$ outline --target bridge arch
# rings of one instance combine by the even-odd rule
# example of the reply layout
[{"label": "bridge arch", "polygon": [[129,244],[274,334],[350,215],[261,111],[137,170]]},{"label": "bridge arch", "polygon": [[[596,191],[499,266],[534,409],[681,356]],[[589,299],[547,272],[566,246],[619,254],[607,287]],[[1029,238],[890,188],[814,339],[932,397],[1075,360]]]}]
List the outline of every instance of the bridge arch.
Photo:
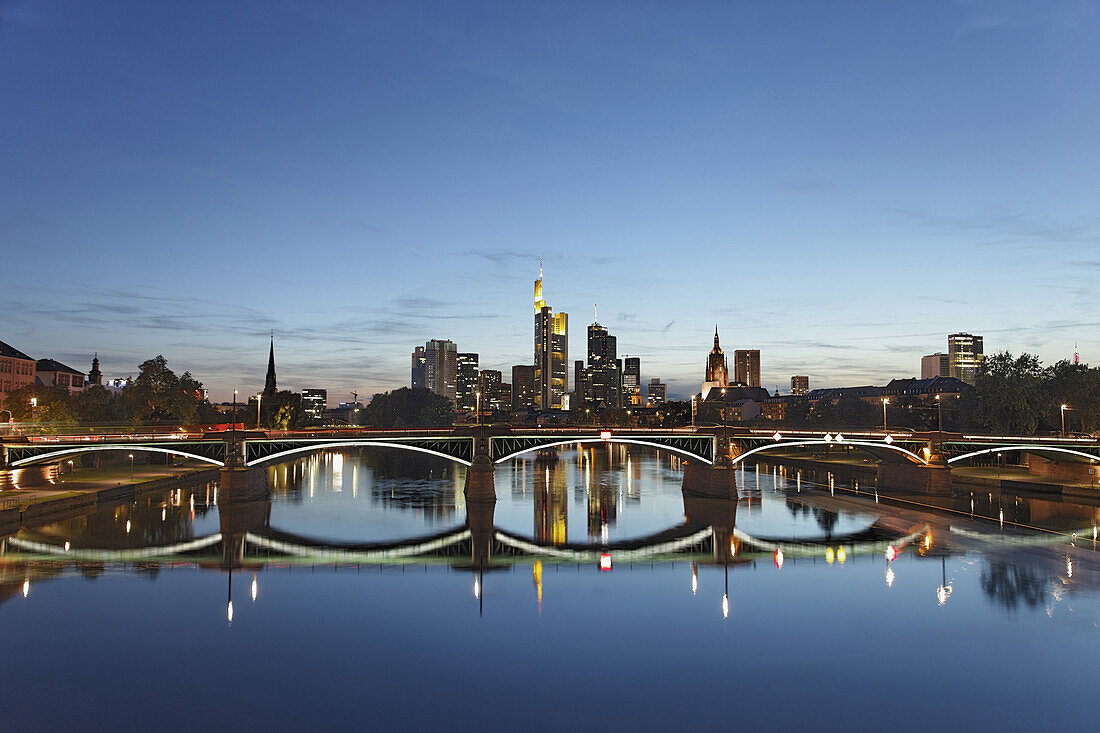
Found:
[{"label": "bridge arch", "polygon": [[1045,452],[1054,452],[1075,455],[1096,462],[1100,462],[1100,455],[1087,453],[1079,450],[1057,446],[1035,445],[1012,445],[985,449],[968,453],[949,459],[947,463],[951,464],[985,454],[1008,452],[1017,450],[1036,453]]},{"label": "bridge arch", "polygon": [[671,452],[690,459],[702,461],[712,465],[713,461],[704,457],[686,450],[663,444],[642,439],[613,436],[609,438],[593,437],[579,437],[529,446],[495,459],[493,463],[498,464],[515,457],[540,450],[581,443],[612,443],[641,445]]},{"label": "bridge arch", "polygon": [[462,465],[469,467],[471,462],[447,454],[443,452],[404,443],[375,441],[352,440],[310,444],[289,449],[258,458],[247,462],[246,465],[250,467],[293,455],[334,448],[351,447],[377,447],[394,448],[419,452],[443,458]]},{"label": "bridge arch", "polygon": [[735,465],[751,455],[781,447],[825,445],[832,446],[859,446],[867,448],[891,450],[902,455],[908,460],[919,465],[928,465],[926,461],[916,454],[902,447],[887,443],[873,443],[865,441],[853,441],[847,440],[840,442],[819,440],[795,441],[782,441],[771,443],[746,451],[732,461]]},{"label": "bridge arch", "polygon": [[195,459],[218,466],[225,466],[224,462],[219,460],[182,450],[135,444],[133,445],[92,445],[64,448],[19,459],[11,462],[11,466],[20,466],[40,462],[48,462],[52,459],[68,455],[75,455],[98,451],[150,452],[173,455]]}]

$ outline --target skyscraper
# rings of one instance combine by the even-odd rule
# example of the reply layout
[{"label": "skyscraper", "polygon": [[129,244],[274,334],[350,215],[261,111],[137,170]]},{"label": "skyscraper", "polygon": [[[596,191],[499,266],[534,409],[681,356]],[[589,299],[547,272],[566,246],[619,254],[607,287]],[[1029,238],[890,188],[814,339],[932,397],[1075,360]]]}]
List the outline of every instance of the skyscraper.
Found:
[{"label": "skyscraper", "polygon": [[536,407],[537,385],[535,378],[535,367],[531,365],[514,365],[512,370],[511,407],[512,411],[524,411]]},{"label": "skyscraper", "polygon": [[621,403],[621,376],[617,358],[617,339],[609,334],[608,330],[596,321],[587,328],[587,366],[581,370],[584,379],[583,394],[578,393],[578,397],[585,402],[604,407],[619,407]]},{"label": "skyscraper", "polygon": [[502,372],[498,370],[482,370],[479,375],[478,382],[478,388],[482,410],[497,410],[502,409],[503,405],[501,401],[502,381]]},{"label": "skyscraper", "polygon": [[275,395],[277,391],[274,353],[273,346],[273,334],[272,332],[269,355],[269,360],[266,377],[265,386],[263,391],[263,395],[269,397]]},{"label": "skyscraper", "polygon": [[424,373],[425,387],[430,390],[455,402],[457,397],[457,347],[455,343],[449,340],[443,340],[433,339],[425,344],[425,368]]},{"label": "skyscraper", "polygon": [[734,354],[735,368],[734,382],[752,387],[760,387],[760,350],[737,349]]},{"label": "skyscraper", "polygon": [[978,372],[982,365],[984,357],[983,337],[965,333],[957,333],[948,335],[948,342],[949,376],[970,384],[974,384]]},{"label": "skyscraper", "polygon": [[476,409],[476,393],[478,389],[479,367],[479,355],[475,353],[457,353],[457,362],[456,406],[459,410],[472,411]]},{"label": "skyscraper", "polygon": [[790,383],[791,387],[791,394],[796,395],[806,395],[809,391],[809,377],[805,375],[796,375],[791,377]]},{"label": "skyscraper", "polygon": [[535,375],[538,388],[538,398],[537,407],[541,409],[558,408],[562,407],[562,399],[568,390],[568,316],[565,312],[555,314],[542,296],[542,266],[540,261],[539,278],[535,281],[534,292],[535,323],[534,346]]},{"label": "skyscraper", "polygon": [[643,404],[641,392],[640,365],[640,358],[636,357],[625,357],[622,375],[622,406]]},{"label": "skyscraper", "polygon": [[412,353],[411,360],[411,386],[413,389],[422,388],[426,388],[426,353],[425,348],[421,346],[417,346]]},{"label": "skyscraper", "polygon": [[729,386],[729,375],[726,360],[719,344],[718,330],[716,325],[713,348],[708,357],[704,380],[701,387],[701,395],[704,400],[712,387],[723,388]]}]

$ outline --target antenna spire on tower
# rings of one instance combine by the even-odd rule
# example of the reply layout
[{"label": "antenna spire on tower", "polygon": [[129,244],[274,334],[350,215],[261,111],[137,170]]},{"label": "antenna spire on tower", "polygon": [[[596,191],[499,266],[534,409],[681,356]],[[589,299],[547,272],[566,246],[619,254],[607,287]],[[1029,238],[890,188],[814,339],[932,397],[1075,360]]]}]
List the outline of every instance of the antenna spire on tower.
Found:
[{"label": "antenna spire on tower", "polygon": [[594,303],[594,323],[598,323],[598,304]]}]

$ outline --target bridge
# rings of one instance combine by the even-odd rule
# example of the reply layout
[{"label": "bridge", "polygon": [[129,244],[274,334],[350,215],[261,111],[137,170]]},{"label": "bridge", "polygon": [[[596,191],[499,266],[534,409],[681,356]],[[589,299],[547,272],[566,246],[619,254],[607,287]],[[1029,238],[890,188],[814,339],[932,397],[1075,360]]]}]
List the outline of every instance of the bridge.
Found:
[{"label": "bridge", "polygon": [[539,428],[496,425],[481,427],[432,428],[403,430],[365,429],[194,432],[12,436],[0,437],[0,469],[47,463],[94,451],[137,451],[185,457],[224,467],[258,466],[308,452],[357,447],[391,448],[434,455],[469,467],[479,455],[496,464],[524,454],[575,444],[598,443],[632,444],[664,450],[707,465],[729,461],[734,464],[771,449],[805,446],[829,446],[859,449],[882,459],[917,465],[958,464],[981,455],[1014,451],[1038,452],[1100,462],[1100,439],[1073,437],[999,436],[904,430],[844,431],[754,429],[726,427],[671,428],[619,428],[594,426]]},{"label": "bridge", "polygon": [[400,430],[354,429],[284,431],[242,431],[64,435],[7,437],[0,441],[0,479],[4,469],[59,463],[80,454],[108,451],[144,452],[184,457],[222,467],[225,492],[238,485],[247,495],[262,493],[262,477],[248,470],[311,452],[357,448],[380,448],[410,451],[445,459],[467,467],[467,498],[494,500],[493,466],[525,454],[554,452],[560,446],[582,444],[627,444],[667,451],[687,460],[685,482],[704,495],[728,496],[735,484],[731,468],[756,456],[765,459],[767,452],[818,449],[835,456],[856,450],[878,463],[881,483],[921,489],[943,488],[949,481],[950,469],[981,457],[1016,452],[1045,455],[1055,461],[1100,464],[1100,440],[1093,437],[1002,436],[896,430],[835,431],[754,429],[719,426],[679,428],[614,428],[594,426],[538,428],[500,425]]}]

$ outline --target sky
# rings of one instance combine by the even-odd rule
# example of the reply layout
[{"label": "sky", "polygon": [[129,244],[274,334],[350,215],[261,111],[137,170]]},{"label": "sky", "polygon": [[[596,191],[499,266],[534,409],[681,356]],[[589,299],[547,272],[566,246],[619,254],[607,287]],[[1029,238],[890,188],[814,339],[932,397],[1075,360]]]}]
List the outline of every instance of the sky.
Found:
[{"label": "sky", "polygon": [[262,389],[273,330],[280,388],[327,387],[331,403],[408,385],[411,349],[432,338],[451,339],[492,370],[533,362],[533,282],[544,259],[544,295],[553,309],[570,313],[570,360],[582,357],[594,303],[623,355],[641,357],[643,382],[659,376],[675,398],[698,390],[716,323],[725,349],[760,348],[763,386],[788,391],[791,374],[808,374],[814,387],[874,384],[919,374],[920,356],[946,350],[946,335],[961,331],[984,335],[986,351],[1031,352],[1047,363],[1071,357],[1076,340],[1083,361],[1100,361],[1100,134],[1100,3],[1094,2],[503,2],[0,2],[0,339],[31,355],[87,370],[96,351],[106,378],[124,377],[157,353],[206,384],[215,401]]}]

